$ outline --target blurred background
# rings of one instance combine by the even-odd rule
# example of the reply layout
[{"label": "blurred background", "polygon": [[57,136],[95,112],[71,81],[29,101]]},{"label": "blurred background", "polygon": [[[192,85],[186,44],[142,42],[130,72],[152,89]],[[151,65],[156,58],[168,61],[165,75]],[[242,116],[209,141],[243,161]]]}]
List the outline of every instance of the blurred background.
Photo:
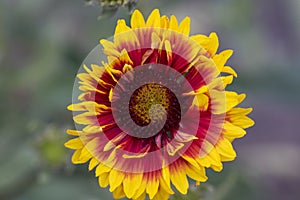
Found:
[{"label": "blurred background", "polygon": [[[85,57],[98,43],[99,39],[111,36],[118,18],[129,19],[129,12],[122,7],[114,17],[97,21],[100,11],[100,7],[86,7],[83,0],[72,1],[62,0],[0,0],[0,7],[0,146],[0,199],[33,200],[39,199],[48,200],[88,200],[113,199],[108,190],[99,188],[93,172],[87,172],[87,165],[73,166],[70,162],[70,152],[63,145],[68,139],[64,130],[74,127],[71,112],[66,110],[66,106],[71,103],[73,82],[77,71]],[[243,139],[233,142],[239,157],[233,162],[225,164],[223,173],[208,172],[209,181],[200,188],[190,187],[192,191],[188,197],[177,195],[173,199],[197,199],[204,195],[206,200],[282,200],[296,200],[300,198],[300,132],[298,127],[300,120],[300,69],[299,65],[300,47],[300,0],[294,0],[184,0],[140,0],[137,7],[147,16],[153,8],[160,8],[162,14],[174,14],[181,20],[188,14],[191,18],[192,33],[201,33],[208,34],[213,31],[217,32],[220,38],[220,49],[232,48],[236,51],[228,63],[236,69],[239,76],[230,87],[234,90],[247,93],[248,97],[244,104],[255,108],[251,116],[257,124],[248,130],[248,134]]]}]

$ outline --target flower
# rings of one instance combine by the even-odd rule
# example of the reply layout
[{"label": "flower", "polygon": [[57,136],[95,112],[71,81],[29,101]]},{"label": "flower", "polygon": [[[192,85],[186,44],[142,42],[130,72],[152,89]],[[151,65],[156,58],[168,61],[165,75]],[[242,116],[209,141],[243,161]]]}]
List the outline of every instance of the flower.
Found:
[{"label": "flower", "polygon": [[[109,41],[104,39],[100,40],[103,52],[107,60],[89,67],[83,65],[84,71],[77,75],[79,80],[73,93],[75,97],[73,104],[67,107],[75,114],[73,118],[77,125],[77,130],[68,130],[67,133],[76,137],[66,142],[65,146],[75,151],[72,157],[72,163],[79,164],[89,162],[89,170],[96,168],[95,172],[101,187],[105,187],[109,185],[115,199],[119,199],[125,197],[135,199],[145,199],[147,194],[152,199],[168,199],[170,195],[174,193],[173,187],[183,194],[187,193],[189,186],[188,177],[195,181],[196,185],[207,180],[206,168],[211,168],[216,171],[222,171],[222,162],[235,160],[236,154],[231,143],[237,138],[241,138],[246,134],[245,129],[254,125],[253,120],[246,116],[251,112],[253,108],[237,108],[247,95],[225,90],[226,86],[232,83],[233,79],[238,74],[229,66],[225,65],[232,54],[233,50],[227,50],[217,53],[219,44],[217,34],[212,32],[209,36],[201,35],[190,36],[190,18],[186,17],[179,24],[175,16],[161,16],[159,10],[155,8],[146,20],[138,10],[133,11],[130,28],[123,19],[118,21],[113,38]],[[87,59],[85,63],[99,62]],[[77,86],[80,91],[78,98]]]}]

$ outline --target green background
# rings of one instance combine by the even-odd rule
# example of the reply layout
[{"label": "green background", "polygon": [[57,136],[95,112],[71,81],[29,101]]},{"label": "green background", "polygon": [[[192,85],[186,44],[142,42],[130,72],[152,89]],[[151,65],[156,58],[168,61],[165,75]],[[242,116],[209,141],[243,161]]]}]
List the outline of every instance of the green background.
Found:
[{"label": "green background", "polygon": [[[87,172],[87,165],[75,166],[70,163],[70,151],[62,147],[68,138],[65,133],[66,128],[74,128],[71,112],[66,110],[66,106],[71,103],[73,82],[78,68],[85,57],[98,43],[99,39],[110,37],[113,33],[117,18],[129,19],[129,15],[125,8],[120,9],[116,16],[98,21],[100,7],[85,7],[83,1],[35,0],[18,1],[14,0],[1,0],[0,5],[0,112],[0,199],[33,200],[37,199],[50,200],[90,200],[113,199],[108,190],[99,188],[93,172]],[[239,92],[245,92],[248,96],[243,105],[254,107],[252,118],[256,121],[256,125],[248,130],[248,134],[243,139],[233,142],[238,154],[237,160],[225,164],[222,173],[208,172],[209,181],[198,188],[191,187],[190,197],[177,195],[173,199],[196,199],[203,198],[209,200],[269,200],[295,200],[300,198],[300,155],[299,113],[300,89],[300,69],[299,65],[300,47],[300,0],[294,0],[166,0],[140,0],[137,7],[147,16],[153,8],[160,8],[162,14],[174,14],[181,20],[188,14],[191,18],[191,32],[208,34],[212,31],[216,31],[220,38],[220,49],[232,48],[235,52],[229,63],[237,71],[239,76],[230,88]]]}]

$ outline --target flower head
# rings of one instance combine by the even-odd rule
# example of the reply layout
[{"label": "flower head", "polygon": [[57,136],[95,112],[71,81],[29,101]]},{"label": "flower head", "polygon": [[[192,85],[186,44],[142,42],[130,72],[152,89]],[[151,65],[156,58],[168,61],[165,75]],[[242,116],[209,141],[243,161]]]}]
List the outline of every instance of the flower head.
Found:
[{"label": "flower head", "polygon": [[[89,170],[96,168],[95,172],[101,187],[109,186],[114,198],[119,199],[125,197],[135,199],[145,199],[147,194],[152,199],[168,199],[170,195],[174,193],[173,187],[183,194],[187,193],[189,186],[188,177],[198,183],[207,181],[206,168],[211,168],[217,171],[222,171],[222,162],[235,160],[236,154],[231,143],[234,139],[242,137],[246,134],[244,129],[251,126],[255,123],[245,115],[251,112],[252,108],[236,108],[244,99],[246,95],[224,90],[237,74],[233,69],[225,64],[232,54],[233,50],[227,50],[217,53],[219,43],[216,33],[212,33],[208,36],[202,35],[190,36],[190,18],[186,17],[180,24],[174,16],[169,17],[160,15],[159,10],[155,9],[146,20],[138,10],[134,11],[131,20],[131,26],[126,25],[125,20],[119,20],[113,38],[109,40],[101,40],[99,45],[83,63],[90,63],[89,67],[83,64],[83,71],[77,75],[79,80],[73,93],[76,98],[74,103],[67,108],[74,111],[74,120],[78,125],[76,130],[68,130],[67,133],[76,137],[64,145],[75,150],[71,160],[75,164],[79,164],[89,162]],[[102,59],[99,53],[99,48],[103,52]],[[91,61],[95,56],[100,59]]]}]

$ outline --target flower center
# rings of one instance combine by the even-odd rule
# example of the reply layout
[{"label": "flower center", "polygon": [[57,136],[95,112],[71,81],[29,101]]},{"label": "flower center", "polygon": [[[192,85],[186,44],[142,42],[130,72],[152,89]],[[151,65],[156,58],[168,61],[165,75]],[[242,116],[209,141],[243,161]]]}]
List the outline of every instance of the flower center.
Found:
[{"label": "flower center", "polygon": [[[112,113],[114,117],[114,121],[118,126],[119,130],[135,138],[149,138],[161,141],[167,142],[172,140],[179,129],[182,118],[182,114],[186,113],[190,106],[193,100],[188,96],[181,95],[193,90],[185,81],[178,81],[182,75],[168,66],[156,64],[150,64],[137,67],[127,72],[119,79],[113,90],[111,101]],[[105,114],[99,117],[105,118]],[[108,117],[106,120],[110,120]]]},{"label": "flower center", "polygon": [[130,115],[133,120],[137,125],[142,126],[146,126],[152,122],[155,123],[160,121],[164,119],[170,109],[171,102],[176,98],[174,94],[166,87],[156,83],[148,83],[135,90],[133,94],[130,99],[129,105],[129,109]]}]

